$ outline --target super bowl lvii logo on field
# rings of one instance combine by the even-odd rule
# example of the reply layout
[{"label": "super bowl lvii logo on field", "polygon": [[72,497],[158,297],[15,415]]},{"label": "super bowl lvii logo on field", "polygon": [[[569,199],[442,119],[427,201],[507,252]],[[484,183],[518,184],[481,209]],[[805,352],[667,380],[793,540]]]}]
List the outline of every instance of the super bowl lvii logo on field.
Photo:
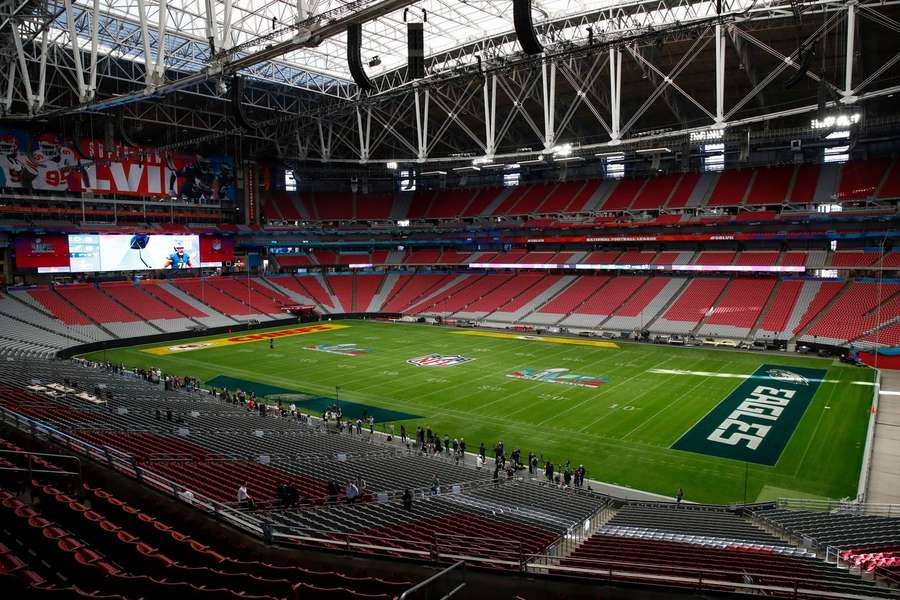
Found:
[{"label": "super bowl lvii logo on field", "polygon": [[543,383],[551,383],[569,385],[588,388],[596,388],[608,382],[607,378],[570,373],[568,368],[552,368],[542,370],[527,368],[507,375],[507,377],[524,380],[536,381]]},{"label": "super bowl lvii logo on field", "polygon": [[475,359],[457,355],[428,354],[430,355],[421,356],[409,359],[406,362],[411,365],[417,366],[436,367],[449,367],[458,365],[473,361]]},{"label": "super bowl lvii logo on field", "polygon": [[347,343],[343,344],[317,344],[304,347],[309,350],[341,355],[348,356],[360,356],[371,352],[371,349],[358,347],[355,343]]}]

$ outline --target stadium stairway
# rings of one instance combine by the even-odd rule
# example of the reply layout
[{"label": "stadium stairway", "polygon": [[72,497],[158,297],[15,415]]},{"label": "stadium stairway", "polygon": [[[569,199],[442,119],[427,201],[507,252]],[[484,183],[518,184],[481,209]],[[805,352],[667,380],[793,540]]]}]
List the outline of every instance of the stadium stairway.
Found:
[{"label": "stadium stairway", "polygon": [[[755,322],[747,334],[747,338],[756,339],[762,325],[770,321],[783,327],[796,299],[796,295],[801,286],[800,282],[791,282],[790,285],[784,286],[785,282],[779,279],[777,280],[765,304],[762,308]],[[777,306],[776,310],[772,311],[772,306]],[[768,314],[772,312],[771,318]]]},{"label": "stadium stairway", "polygon": [[[82,343],[86,341],[75,337],[64,330],[60,331],[57,323],[26,306],[9,296],[1,296],[0,301],[0,329],[8,342],[34,343],[45,348],[55,350]],[[0,346],[9,347],[8,343],[4,343]]]},{"label": "stadium stairway", "polygon": [[542,308],[541,312],[558,315],[553,323],[570,327],[579,327],[590,328],[602,321],[603,317],[584,312],[594,298],[601,298],[605,291],[616,278],[603,275],[579,278],[554,299]]},{"label": "stadium stairway", "polygon": [[339,312],[347,313],[352,311],[352,306],[344,306],[341,300],[331,284],[331,280],[326,276],[317,274],[313,274],[312,277],[314,277],[328,296],[328,299],[331,305]]},{"label": "stadium stairway", "polygon": [[446,286],[456,278],[452,275],[426,273],[418,275],[400,275],[394,289],[386,299],[381,308],[386,312],[407,312],[411,306],[418,304],[429,297],[438,290]]},{"label": "stadium stairway", "polygon": [[821,554],[831,547],[843,550],[850,550],[867,547],[892,547],[900,552],[900,517],[858,514],[849,511],[843,513],[840,508],[829,512],[820,512],[808,510],[790,510],[779,508],[765,508],[754,511],[753,515],[760,524],[774,531],[782,531],[788,539],[800,540],[815,547]]},{"label": "stadium stairway", "polygon": [[722,278],[701,277],[687,280],[687,284],[663,313],[647,328],[652,331],[671,334],[686,334],[696,331],[726,287],[730,280]]},{"label": "stadium stairway", "polygon": [[515,323],[531,323],[528,317],[567,287],[574,281],[577,277],[568,275],[553,278],[549,281],[549,285],[530,298],[520,307],[515,310],[509,310],[510,307],[504,307],[485,318],[487,324],[495,323],[502,326]]},{"label": "stadium stairway", "polygon": [[651,289],[646,287],[648,283],[652,280],[652,277],[627,277],[628,282],[623,287],[615,297],[608,302],[607,316],[605,320],[601,322],[600,327],[608,328],[608,324],[615,314],[626,307],[633,302],[642,302],[641,297],[642,290]]},{"label": "stadium stairway", "polygon": [[[152,322],[150,312],[143,310],[142,305],[147,306],[153,303],[152,299],[136,296],[142,300],[136,300],[135,296],[121,296],[123,290],[132,295],[135,290],[120,287],[112,288],[100,284],[96,289],[118,307],[134,315],[139,320],[129,324],[128,332],[118,331],[118,337],[133,337],[159,334],[168,331]],[[128,287],[135,287],[131,282],[127,282]],[[117,294],[113,289],[121,292]]]},{"label": "stadium stairway", "polygon": [[614,312],[612,316],[604,323],[604,328],[622,331],[632,331],[649,328],[653,321],[662,310],[679,292],[686,282],[686,278],[673,278],[651,277],[633,296]]},{"label": "stadium stairway", "polygon": [[197,318],[209,316],[167,294],[159,288],[158,284],[143,282],[135,287],[138,293],[150,299],[151,302],[161,305],[172,313],[164,319],[155,319],[155,324],[165,331],[182,331],[195,326],[204,326]]},{"label": "stadium stairway", "polygon": [[368,310],[372,312],[380,312],[385,304],[387,297],[391,295],[400,277],[397,273],[389,273],[384,275],[377,290],[373,296],[369,305]]},{"label": "stadium stairway", "polygon": [[314,304],[318,305],[325,313],[338,313],[343,312],[343,309],[329,289],[325,287],[324,277],[317,273],[298,276],[294,276],[288,279],[280,280],[280,287],[285,287],[290,286],[292,290],[314,300]]},{"label": "stadium stairway", "polygon": [[822,282],[820,289],[810,303],[806,313],[801,321],[801,323],[795,331],[791,340],[796,342],[800,339],[811,329],[812,329],[821,317],[830,311],[833,306],[837,303],[847,290],[849,286],[843,281],[836,284],[829,282]]},{"label": "stadium stairway", "polygon": [[[806,550],[794,546],[772,528],[758,525],[757,515],[745,516],[728,507],[692,505],[625,503],[593,535],[570,551],[558,564],[563,567],[600,570],[597,576],[609,569],[634,570],[673,577],[688,576],[704,571],[702,578],[745,583],[781,586],[791,590],[795,586],[826,596],[868,598],[892,597],[895,591],[866,580],[830,565]],[[792,511],[785,511],[790,519],[797,519]],[[764,509],[760,514],[779,513]]]},{"label": "stadium stairway", "polygon": [[[149,287],[147,291],[164,301],[170,296],[192,308],[192,309],[205,316],[192,316],[191,318],[205,326],[210,327],[216,327],[236,325],[240,322],[231,317],[219,312],[173,285],[169,283],[159,283],[157,288],[151,291]],[[162,294],[156,294],[158,290]]]},{"label": "stadium stairway", "polygon": [[[109,491],[86,483],[75,491],[82,500],[57,488],[56,464],[37,457],[32,458],[45,472],[36,475],[25,494],[18,495],[2,487],[9,482],[9,470],[0,484],[0,514],[4,515],[0,536],[0,580],[13,598],[53,596],[65,597],[170,599],[174,596],[216,599],[284,599],[298,597],[366,598],[388,600],[413,584],[409,581],[349,576],[341,570],[322,572],[282,562],[237,559],[229,555],[235,549],[212,546],[197,538],[194,528],[183,530],[154,516],[145,506],[132,506]],[[3,449],[22,452],[22,448],[0,438]],[[4,462],[4,468],[15,469],[24,465]]]},{"label": "stadium stairway", "polygon": [[353,279],[354,312],[377,312],[377,308],[373,307],[373,300],[384,282],[384,275],[380,273],[355,273]]},{"label": "stadium stairway", "polygon": [[601,326],[615,311],[631,298],[634,294],[646,281],[646,277],[624,276],[620,276],[609,279],[600,289],[591,295],[574,310],[572,315],[562,320],[560,324],[568,326],[597,328]]},{"label": "stadium stairway", "polygon": [[311,305],[317,306],[319,310],[325,313],[330,312],[330,307],[324,306],[317,302],[297,280],[292,275],[270,275],[263,278],[269,286],[281,294],[300,304]]},{"label": "stadium stairway", "polygon": [[96,322],[62,296],[51,286],[48,286],[28,291],[25,296],[20,296],[23,300],[27,296],[29,300],[33,300],[46,311],[51,312],[55,318],[64,323],[81,328],[90,338],[98,340],[115,339],[115,334]]},{"label": "stadium stairway", "polygon": [[[543,276],[542,274],[488,275],[483,279],[485,285],[471,293],[480,294],[471,302],[465,305],[464,309],[457,312],[452,316],[459,318],[480,320],[515,298],[527,295],[532,287],[538,285]],[[487,280],[488,276],[492,280]]]},{"label": "stadium stairway", "polygon": [[250,319],[255,319],[261,321],[271,320],[273,310],[271,301],[246,284],[242,278],[220,277],[211,277],[206,280],[206,284],[214,288],[224,297],[246,307],[248,311],[245,316]]},{"label": "stadium stairway", "polygon": [[696,333],[701,336],[710,335],[718,337],[731,337],[741,339],[747,337],[758,319],[760,314],[772,296],[772,291],[775,286],[776,279],[755,279],[739,277],[731,279],[729,283],[723,290],[706,317],[698,326]]},{"label": "stadium stairway", "polygon": [[482,277],[480,274],[471,274],[467,273],[454,276],[448,280],[445,279],[441,285],[430,290],[418,300],[408,306],[404,312],[408,314],[420,314],[424,313],[428,314],[430,310],[456,292],[465,288]]},{"label": "stadium stairway", "polygon": [[51,286],[51,291],[68,303],[70,307],[114,337],[129,337],[147,329],[138,316],[103,293],[97,288],[91,284],[70,284],[62,286]]}]

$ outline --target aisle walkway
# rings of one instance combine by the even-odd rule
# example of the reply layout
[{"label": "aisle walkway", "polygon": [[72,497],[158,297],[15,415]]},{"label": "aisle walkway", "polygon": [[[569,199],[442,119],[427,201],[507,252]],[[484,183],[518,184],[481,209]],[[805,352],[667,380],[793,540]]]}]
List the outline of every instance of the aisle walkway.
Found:
[{"label": "aisle walkway", "polygon": [[874,439],[871,466],[866,494],[866,502],[900,504],[900,372],[884,369],[881,375],[881,387]]}]

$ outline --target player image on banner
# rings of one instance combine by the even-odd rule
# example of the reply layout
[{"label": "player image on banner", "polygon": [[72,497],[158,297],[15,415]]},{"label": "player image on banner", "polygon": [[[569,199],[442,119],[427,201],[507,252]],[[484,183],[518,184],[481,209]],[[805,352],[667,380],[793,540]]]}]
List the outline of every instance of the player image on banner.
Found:
[{"label": "player image on banner", "polygon": [[228,199],[235,181],[234,171],[228,160],[220,157],[216,158],[209,158],[197,155],[194,160],[185,164],[178,170],[170,157],[167,164],[170,174],[169,188],[175,193],[180,200],[187,200],[195,202],[218,202]]},{"label": "player image on banner", "polygon": [[[52,134],[43,134],[36,139],[35,148],[30,158],[25,165],[27,170],[31,175],[30,185],[26,186],[34,189],[56,191],[83,191],[84,187],[81,181],[81,170],[77,159],[73,150],[62,144],[57,136]],[[70,175],[71,183],[75,184],[76,190],[70,190]]]},{"label": "player image on banner", "polygon": [[25,163],[28,159],[27,155],[19,150],[21,148],[19,139],[13,133],[6,133],[0,136],[0,187],[19,188],[23,186],[23,178],[27,176],[30,182],[30,176],[25,169]]},{"label": "player image on banner", "polygon": [[174,252],[168,256],[163,267],[166,269],[179,269],[188,268],[192,267],[190,254],[186,252],[184,243],[180,240],[175,242],[173,248]]},{"label": "player image on banner", "polygon": [[136,234],[132,236],[122,235],[99,235],[99,251],[101,271],[120,271],[158,269],[183,269],[200,267],[199,235]]}]

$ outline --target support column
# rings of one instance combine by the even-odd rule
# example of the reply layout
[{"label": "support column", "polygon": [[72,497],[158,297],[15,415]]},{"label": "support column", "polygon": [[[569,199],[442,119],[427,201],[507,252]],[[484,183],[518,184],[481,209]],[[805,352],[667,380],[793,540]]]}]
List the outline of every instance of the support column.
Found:
[{"label": "support column", "polygon": [[424,162],[427,158],[428,138],[429,116],[430,92],[426,87],[424,94],[424,99],[420,101],[420,90],[416,89],[414,95],[416,117],[417,139],[417,147],[418,145],[417,157],[419,162]]},{"label": "support column", "polygon": [[621,81],[622,53],[620,48],[612,48],[609,50],[610,56],[609,62],[610,70],[610,97],[611,119],[611,143],[616,144],[620,143],[621,127]]},{"label": "support column", "polygon": [[[146,8],[146,0],[137,0],[139,21],[144,51],[145,83],[148,88],[152,85],[153,63],[151,52],[151,46],[149,36],[148,22]],[[67,3],[71,0],[66,0]]]},{"label": "support column", "polygon": [[29,114],[33,113],[35,102],[29,74],[26,63],[20,34],[17,23],[13,22],[11,23],[21,77],[25,91]]},{"label": "support column", "polygon": [[333,128],[329,123],[328,128],[328,132],[326,137],[321,120],[317,120],[317,124],[320,141],[320,152],[324,161],[329,161],[331,157]]},{"label": "support column", "polygon": [[220,47],[219,41],[217,35],[214,0],[205,0],[205,21],[206,37],[210,47],[211,57],[216,54]]},{"label": "support column", "polygon": [[718,23],[715,27],[716,73],[715,71],[716,93],[716,112],[715,121],[718,125],[724,122],[724,102],[725,68],[725,39],[723,27]]},{"label": "support column", "polygon": [[494,73],[490,78],[490,86],[486,76],[483,85],[484,116],[485,122],[485,154],[486,158],[492,159],[495,153],[496,147],[496,103],[497,77]]},{"label": "support column", "polygon": [[46,72],[49,37],[49,28],[44,28],[41,39],[41,53],[39,67],[39,76],[38,89],[36,101],[36,110],[38,111],[42,109],[45,103],[46,96],[45,92],[46,88]]},{"label": "support column", "polygon": [[849,104],[854,103],[857,99],[853,94],[853,68],[855,48],[856,28],[856,12],[857,6],[855,0],[848,3],[847,8],[847,22],[845,76],[845,83],[842,92],[842,103]]},{"label": "support column", "polygon": [[357,107],[356,111],[359,139],[360,162],[364,163],[369,160],[371,121],[371,108],[366,108],[366,113],[365,124],[363,120],[362,112]]},{"label": "support column", "polygon": [[302,160],[306,160],[308,158],[309,152],[310,141],[309,137],[303,138],[299,130],[297,130],[296,135],[296,140],[298,147],[298,159]]},{"label": "support column", "polygon": [[157,54],[156,61],[154,65],[154,83],[160,84],[164,81],[165,59],[165,38],[167,7],[167,0],[159,0],[158,30],[157,31]]},{"label": "support column", "polygon": [[7,86],[5,96],[3,102],[3,112],[8,113],[11,107],[14,87],[16,67],[16,61],[10,61],[9,63],[7,77]]},{"label": "support column", "polygon": [[542,62],[542,81],[544,121],[544,143],[546,150],[552,148],[556,144],[555,133],[555,104],[556,82],[556,63],[551,61],[549,65],[549,76],[547,62]]},{"label": "support column", "polygon": [[[98,37],[99,31],[99,0],[93,0],[93,4],[91,14],[91,42],[90,69],[88,91],[89,98],[93,100],[96,94],[98,59],[98,51],[99,41]],[[42,47],[44,54],[46,51],[46,47],[42,43]],[[47,30],[45,28],[44,35],[46,40]],[[45,59],[42,53],[42,64]]]},{"label": "support column", "polygon": [[222,35],[219,46],[223,49],[226,50],[230,49],[232,45],[231,33],[232,29],[232,0],[224,0],[224,9]]},{"label": "support column", "polygon": [[85,102],[86,98],[86,89],[82,64],[80,49],[77,42],[77,33],[75,27],[75,18],[71,0],[65,0],[64,4],[69,35],[72,48],[76,83],[80,100]]}]

